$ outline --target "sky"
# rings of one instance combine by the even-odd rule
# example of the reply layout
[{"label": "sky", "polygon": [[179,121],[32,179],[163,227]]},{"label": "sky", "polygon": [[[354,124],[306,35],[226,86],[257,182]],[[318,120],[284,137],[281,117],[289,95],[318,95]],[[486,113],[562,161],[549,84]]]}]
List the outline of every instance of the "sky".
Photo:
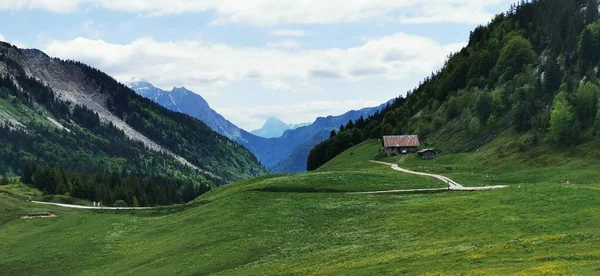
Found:
[{"label": "sky", "polygon": [[259,128],[269,116],[275,116],[288,123],[313,122],[318,116],[339,115],[350,110],[376,106],[415,88],[424,78],[442,67],[448,55],[466,45],[471,30],[490,21],[495,14],[507,11],[513,0],[230,0],[0,0],[0,39],[23,48],[37,48],[51,56],[82,61],[107,73],[122,83],[145,80],[165,90],[175,87],[185,87],[204,97],[215,110],[237,125],[248,130]]}]

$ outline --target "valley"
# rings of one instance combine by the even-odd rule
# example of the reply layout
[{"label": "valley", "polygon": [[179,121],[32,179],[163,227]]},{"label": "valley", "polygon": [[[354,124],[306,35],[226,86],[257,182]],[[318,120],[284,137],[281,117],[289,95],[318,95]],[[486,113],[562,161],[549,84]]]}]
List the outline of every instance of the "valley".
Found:
[{"label": "valley", "polygon": [[[67,268],[73,273],[166,274],[324,274],[386,274],[390,273],[493,274],[596,274],[600,253],[595,246],[600,240],[597,231],[600,214],[597,203],[600,190],[597,182],[572,179],[569,185],[553,177],[532,179],[531,175],[540,175],[544,168],[528,167],[522,172],[507,170],[501,165],[486,166],[485,170],[465,164],[446,174],[471,185],[508,184],[508,188],[490,191],[468,192],[455,191],[420,194],[351,195],[346,192],[391,189],[444,187],[444,183],[431,178],[398,173],[384,166],[366,161],[375,158],[379,145],[375,139],[348,150],[317,172],[293,175],[275,175],[237,182],[213,190],[188,204],[149,210],[122,211],[74,210],[57,207],[42,207],[27,203],[23,195],[40,193],[33,190],[13,191],[13,186],[0,187],[4,204],[0,219],[4,226],[0,234],[0,263],[8,274],[38,273],[59,275]],[[421,170],[447,167],[447,160],[466,157],[443,153],[439,159],[426,163],[415,156],[406,156],[399,159],[383,159]],[[22,220],[20,214],[37,210],[51,210],[58,216],[50,220]],[[552,168],[557,175],[570,171],[572,163]],[[598,166],[589,162],[589,174],[582,173],[581,179],[594,176]],[[35,233],[53,233],[42,238]]]},{"label": "valley", "polygon": [[[37,13],[55,19],[43,31],[61,30],[62,34],[51,39],[38,35],[40,50],[26,48],[20,41],[0,42],[0,275],[600,275],[600,74],[600,2],[593,0],[556,0],[455,2],[419,2],[278,2],[250,0],[242,3],[156,2],[90,3],[86,1],[48,8],[37,2],[0,5],[0,13],[17,22],[22,17],[40,23]],[[213,98],[216,105],[233,104],[222,112],[230,115],[240,127],[216,112],[200,94]],[[271,116],[260,129],[246,132],[270,115],[302,122],[317,119],[308,124],[292,125]],[[129,79],[146,79],[174,89],[166,91],[146,81],[122,83]],[[77,31],[64,29],[84,17]],[[66,41],[60,39],[78,32],[82,35]],[[17,30],[29,26],[11,23]],[[378,106],[379,100],[393,99]]]},{"label": "valley", "polygon": [[318,118],[312,123],[293,125],[289,125],[276,118],[269,118],[261,129],[249,132],[240,128],[229,121],[210,107],[208,103],[199,95],[185,88],[174,88],[169,92],[156,87],[146,81],[138,81],[127,84],[130,88],[140,95],[153,101],[170,110],[183,113],[198,119],[205,123],[215,131],[235,141],[249,150],[257,157],[259,161],[274,173],[294,173],[306,171],[306,160],[311,149],[321,142],[327,139],[332,131],[349,122],[368,117],[386,107],[387,102],[376,107],[347,112],[341,115],[322,117]]}]

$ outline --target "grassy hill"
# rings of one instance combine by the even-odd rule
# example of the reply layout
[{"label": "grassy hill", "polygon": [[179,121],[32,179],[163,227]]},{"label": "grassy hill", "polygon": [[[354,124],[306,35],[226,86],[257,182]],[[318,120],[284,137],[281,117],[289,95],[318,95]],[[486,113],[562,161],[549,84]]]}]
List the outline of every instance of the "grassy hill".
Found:
[{"label": "grassy hill", "polygon": [[[348,150],[315,172],[295,175],[275,175],[240,181],[212,190],[189,204],[142,211],[88,211],[33,205],[25,202],[25,195],[36,192],[19,185],[0,186],[0,260],[1,274],[13,275],[24,274],[62,275],[67,274],[215,274],[238,275],[261,274],[481,274],[512,274],[537,275],[560,274],[596,274],[600,272],[600,236],[597,230],[600,226],[600,184],[590,178],[577,178],[575,174],[563,174],[577,166],[577,162],[570,161],[550,169],[525,165],[516,161],[509,163],[497,155],[490,155],[488,163],[481,162],[482,155],[494,152],[492,144],[504,142],[499,138],[473,154],[443,154],[434,160],[422,161],[412,155],[382,159],[418,170],[441,172],[467,185],[510,184],[506,189],[482,192],[454,192],[402,195],[350,195],[342,192],[390,189],[438,187],[442,184],[428,178],[397,173],[384,166],[365,162],[377,156],[379,141],[370,140]],[[54,211],[59,217],[39,219],[19,219],[22,214],[33,211]],[[580,166],[584,175],[598,168],[594,165]]]},{"label": "grassy hill", "polygon": [[[562,164],[560,158],[545,160],[537,158],[537,154],[543,157],[551,155],[551,151],[558,151],[554,156],[574,156],[571,150],[600,139],[600,58],[597,51],[600,47],[600,15],[598,11],[598,0],[540,0],[536,1],[518,1],[507,12],[496,15],[487,25],[478,27],[471,31],[468,44],[459,51],[450,55],[443,67],[426,77],[416,88],[399,97],[382,111],[362,120],[351,122],[341,127],[337,133],[311,150],[307,162],[307,170],[315,170],[342,152],[368,139],[379,138],[385,135],[417,134],[422,142],[442,148],[446,152],[471,154],[508,131],[513,132],[503,140],[506,144],[494,144],[510,155],[516,147],[520,153],[536,148],[530,154],[540,166]],[[539,143],[546,145],[547,149],[538,148]],[[589,153],[583,152],[579,157],[586,158]]]}]

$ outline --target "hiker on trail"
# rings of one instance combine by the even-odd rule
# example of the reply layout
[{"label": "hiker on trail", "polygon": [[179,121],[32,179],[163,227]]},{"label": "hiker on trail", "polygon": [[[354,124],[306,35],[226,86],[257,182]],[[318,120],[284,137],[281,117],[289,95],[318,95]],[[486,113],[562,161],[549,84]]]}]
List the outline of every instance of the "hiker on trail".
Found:
[{"label": "hiker on trail", "polygon": [[96,201],[94,201],[93,204],[94,207],[96,207]]},{"label": "hiker on trail", "polygon": [[98,202],[98,207],[100,207],[100,202]]}]

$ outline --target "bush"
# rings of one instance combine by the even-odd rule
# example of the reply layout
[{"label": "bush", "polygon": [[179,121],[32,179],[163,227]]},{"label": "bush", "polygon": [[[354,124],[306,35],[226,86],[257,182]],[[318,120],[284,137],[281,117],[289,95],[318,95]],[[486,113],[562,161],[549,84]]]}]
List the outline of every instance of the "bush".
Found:
[{"label": "bush", "polygon": [[128,207],[128,204],[123,200],[118,200],[115,202],[115,206],[118,207]]},{"label": "bush", "polygon": [[572,106],[569,103],[567,99],[567,95],[562,92],[556,96],[551,113],[550,124],[550,132],[551,136],[556,143],[560,145],[567,145],[576,143],[579,133],[579,123],[575,119]]},{"label": "bush", "polygon": [[468,124],[467,129],[468,127],[468,132],[471,134],[475,134],[479,133],[480,127],[480,122],[478,118],[476,117],[472,117]]}]

